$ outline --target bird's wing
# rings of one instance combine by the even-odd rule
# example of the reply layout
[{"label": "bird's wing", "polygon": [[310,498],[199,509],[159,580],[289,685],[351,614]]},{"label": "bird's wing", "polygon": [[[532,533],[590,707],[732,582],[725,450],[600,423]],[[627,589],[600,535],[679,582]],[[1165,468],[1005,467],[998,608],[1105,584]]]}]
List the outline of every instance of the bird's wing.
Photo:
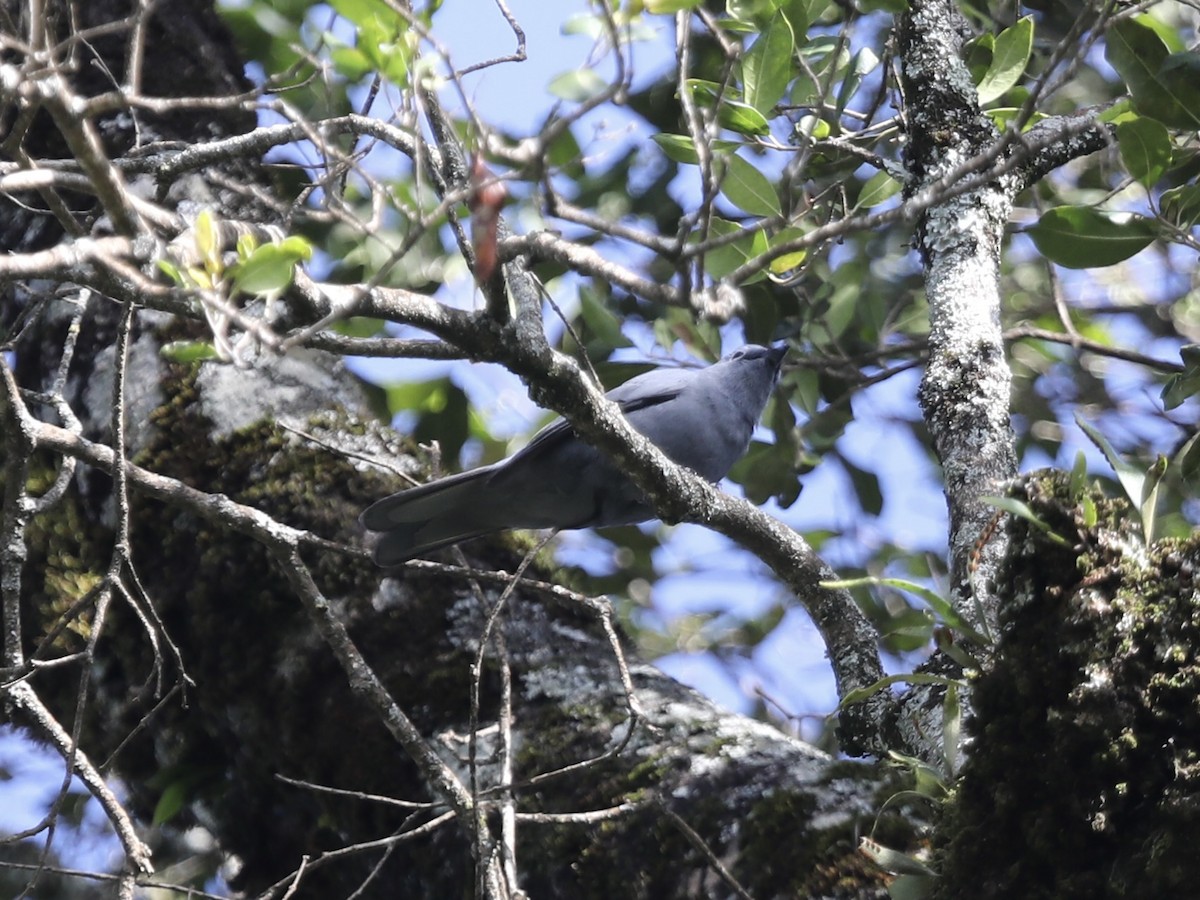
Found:
[{"label": "bird's wing", "polygon": [[[607,393],[605,397],[617,403],[623,413],[627,416],[632,412],[657,405],[672,399],[678,395],[695,372],[691,370],[668,368],[650,370],[634,377]],[[526,459],[537,456],[556,447],[564,440],[575,435],[572,427],[565,419],[558,419],[541,429],[515,457]]]}]

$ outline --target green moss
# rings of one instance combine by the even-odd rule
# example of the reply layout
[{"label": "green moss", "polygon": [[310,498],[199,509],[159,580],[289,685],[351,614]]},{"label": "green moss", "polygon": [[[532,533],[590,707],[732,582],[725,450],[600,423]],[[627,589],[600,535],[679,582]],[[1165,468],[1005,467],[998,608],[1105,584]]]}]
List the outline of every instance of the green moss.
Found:
[{"label": "green moss", "polygon": [[1060,547],[1019,517],[1010,522],[1014,551],[998,581],[1006,590],[1001,616],[1003,634],[994,667],[980,679],[975,694],[974,743],[947,827],[942,896],[958,896],[968,883],[975,897],[1078,898],[1137,896],[1184,897],[1200,882],[1200,858],[1186,848],[1184,835],[1200,830],[1200,782],[1187,767],[1200,755],[1200,672],[1195,649],[1200,647],[1200,620],[1193,572],[1200,568],[1200,540],[1164,542],[1144,551],[1126,507],[1097,496],[1098,524],[1088,529],[1064,476],[1038,475],[1025,484],[1021,497],[1072,546]]}]

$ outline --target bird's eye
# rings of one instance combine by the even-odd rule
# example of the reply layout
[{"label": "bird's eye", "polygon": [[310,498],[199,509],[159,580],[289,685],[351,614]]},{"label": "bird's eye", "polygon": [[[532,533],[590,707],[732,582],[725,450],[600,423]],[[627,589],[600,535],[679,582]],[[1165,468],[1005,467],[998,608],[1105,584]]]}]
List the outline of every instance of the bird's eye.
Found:
[{"label": "bird's eye", "polygon": [[739,349],[732,354],[731,359],[734,360],[742,359],[745,355],[745,349]]}]

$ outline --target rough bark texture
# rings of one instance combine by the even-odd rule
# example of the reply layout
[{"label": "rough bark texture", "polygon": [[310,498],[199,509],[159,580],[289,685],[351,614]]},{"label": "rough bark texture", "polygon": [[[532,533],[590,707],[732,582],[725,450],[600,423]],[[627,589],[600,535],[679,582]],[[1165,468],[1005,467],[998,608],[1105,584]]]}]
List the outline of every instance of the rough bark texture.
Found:
[{"label": "rough bark texture", "polygon": [[1069,546],[1062,546],[1022,518],[1008,523],[1014,552],[1003,568],[1002,636],[995,666],[976,686],[973,730],[976,740],[950,817],[942,829],[947,841],[939,897],[1042,898],[1057,900],[1148,897],[1191,898],[1200,879],[1200,862],[1191,839],[1200,827],[1200,665],[1200,597],[1195,576],[1200,569],[1200,538],[1141,547],[1129,506],[1086,492],[1098,513],[1095,526],[1086,526],[1085,495],[1061,474],[1039,472],[1013,490]]},{"label": "rough bark texture", "polygon": [[[930,354],[919,396],[943,470],[950,523],[951,575],[956,602],[965,616],[974,619],[981,608],[993,625],[995,589],[989,578],[1004,550],[1003,539],[987,544],[974,572],[970,568],[974,547],[995,511],[981,500],[1016,473],[1014,438],[1009,419],[1011,377],[1001,336],[999,279],[1001,239],[1010,216],[1017,182],[1002,177],[979,189],[965,192],[931,208],[919,224],[918,245],[925,260],[930,311]],[[982,155],[1000,139],[997,128],[983,111],[961,52],[970,32],[956,5],[948,0],[916,0],[901,29],[902,70],[910,138],[907,160],[914,191],[938,180],[968,160]]]}]

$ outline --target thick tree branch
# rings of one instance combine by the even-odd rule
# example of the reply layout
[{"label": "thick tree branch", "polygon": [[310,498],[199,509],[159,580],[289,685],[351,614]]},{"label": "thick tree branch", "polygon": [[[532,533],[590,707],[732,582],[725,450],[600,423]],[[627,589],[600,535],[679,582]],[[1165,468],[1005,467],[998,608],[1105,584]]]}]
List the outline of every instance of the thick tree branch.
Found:
[{"label": "thick tree branch", "polygon": [[[956,606],[970,620],[983,613],[983,628],[995,630],[996,587],[988,580],[1005,548],[1003,540],[990,543],[982,560],[971,553],[995,511],[981,500],[1017,472],[1008,408],[1011,377],[1004,352],[999,320],[999,277],[1000,243],[1016,189],[1016,178],[1003,176],[930,206],[919,224],[918,240],[926,266],[931,329],[930,358],[921,386],[921,402],[945,475],[945,493],[950,513],[951,575]],[[907,161],[916,191],[999,143],[996,128],[979,107],[976,89],[960,53],[970,30],[951,0],[915,0],[901,27],[902,76],[911,138]]]}]

